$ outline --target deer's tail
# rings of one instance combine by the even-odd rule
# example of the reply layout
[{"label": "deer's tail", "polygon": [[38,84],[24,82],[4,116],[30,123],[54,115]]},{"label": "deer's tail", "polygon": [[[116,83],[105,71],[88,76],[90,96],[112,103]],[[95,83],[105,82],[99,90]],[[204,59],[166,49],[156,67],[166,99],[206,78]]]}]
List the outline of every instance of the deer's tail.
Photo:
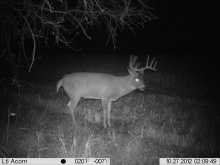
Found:
[{"label": "deer's tail", "polygon": [[63,81],[63,79],[60,79],[57,84],[57,88],[56,92],[58,93],[59,89],[62,85]]}]

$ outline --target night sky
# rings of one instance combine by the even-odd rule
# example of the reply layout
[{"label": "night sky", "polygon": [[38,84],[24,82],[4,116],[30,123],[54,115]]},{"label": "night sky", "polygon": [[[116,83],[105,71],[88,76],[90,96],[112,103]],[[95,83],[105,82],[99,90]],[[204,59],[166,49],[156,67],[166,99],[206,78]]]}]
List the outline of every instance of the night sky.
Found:
[{"label": "night sky", "polygon": [[117,43],[118,48],[114,51],[112,44],[105,45],[107,38],[104,34],[100,35],[100,32],[91,33],[92,40],[83,39],[82,38],[83,42],[79,41],[79,46],[88,52],[90,51],[99,53],[104,52],[111,53],[132,53],[136,54],[149,53],[178,53],[182,54],[187,53],[211,53],[210,51],[217,53],[220,44],[218,36],[219,30],[219,25],[216,24],[219,20],[217,17],[217,4],[211,3],[207,1],[183,1],[176,0],[164,1],[154,0],[152,5],[155,10],[155,12],[159,19],[147,22],[144,29],[140,28],[135,29],[136,37],[132,32],[127,29],[122,32],[118,32]]}]

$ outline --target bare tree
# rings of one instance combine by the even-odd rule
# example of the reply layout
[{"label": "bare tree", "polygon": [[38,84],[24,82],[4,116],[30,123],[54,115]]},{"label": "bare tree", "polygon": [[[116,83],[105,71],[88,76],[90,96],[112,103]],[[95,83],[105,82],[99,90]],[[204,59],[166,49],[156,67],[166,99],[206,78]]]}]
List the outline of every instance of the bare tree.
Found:
[{"label": "bare tree", "polygon": [[116,43],[116,39],[117,33],[128,27],[133,32],[133,27],[138,26],[144,26],[144,22],[157,18],[152,13],[153,10],[149,7],[147,0],[0,0],[0,15],[1,19],[0,24],[1,29],[0,34],[0,43],[1,49],[0,60],[6,60],[13,69],[16,77],[17,70],[24,65],[29,66],[29,70],[30,72],[34,62],[36,60],[35,53],[37,47],[43,45],[49,45],[48,39],[53,39],[58,46],[67,46],[74,49],[74,45],[73,41],[81,34],[85,35],[89,39],[91,39],[89,29],[95,26],[104,27],[108,36],[107,44],[111,40],[115,49]]}]

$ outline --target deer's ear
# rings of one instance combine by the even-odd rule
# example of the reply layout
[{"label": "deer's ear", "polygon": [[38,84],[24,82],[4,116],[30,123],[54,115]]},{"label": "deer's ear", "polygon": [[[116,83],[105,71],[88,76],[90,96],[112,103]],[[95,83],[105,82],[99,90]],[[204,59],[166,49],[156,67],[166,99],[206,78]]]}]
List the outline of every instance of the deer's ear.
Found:
[{"label": "deer's ear", "polygon": [[132,69],[127,68],[128,71],[130,75],[133,75],[132,71],[130,70]]}]

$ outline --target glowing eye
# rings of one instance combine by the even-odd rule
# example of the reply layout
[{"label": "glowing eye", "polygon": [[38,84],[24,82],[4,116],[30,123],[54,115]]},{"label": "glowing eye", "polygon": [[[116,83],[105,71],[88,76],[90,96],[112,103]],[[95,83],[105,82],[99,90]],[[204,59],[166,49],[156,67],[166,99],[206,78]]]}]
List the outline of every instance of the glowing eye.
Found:
[{"label": "glowing eye", "polygon": [[139,79],[137,78],[134,80],[137,82],[139,82]]}]

